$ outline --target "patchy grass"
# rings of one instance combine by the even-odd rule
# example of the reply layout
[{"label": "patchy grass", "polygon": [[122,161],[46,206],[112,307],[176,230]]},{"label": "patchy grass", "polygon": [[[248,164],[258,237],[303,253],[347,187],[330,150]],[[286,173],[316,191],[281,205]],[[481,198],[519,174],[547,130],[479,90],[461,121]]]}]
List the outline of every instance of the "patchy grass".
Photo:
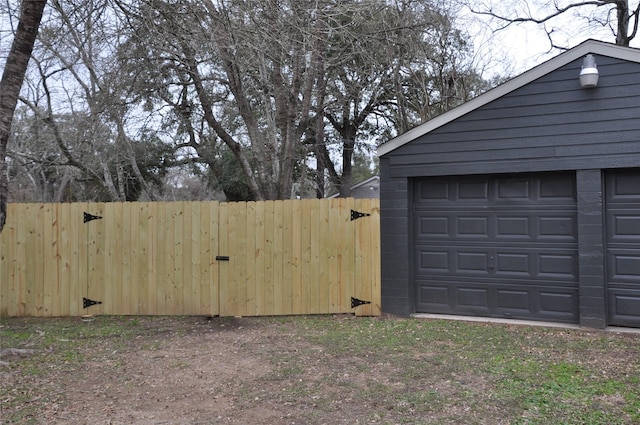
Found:
[{"label": "patchy grass", "polygon": [[[357,318],[350,316],[313,316],[309,317],[250,318],[98,317],[90,323],[74,319],[3,319],[0,334],[1,347],[29,348],[37,350],[33,355],[4,359],[9,364],[0,368],[0,397],[3,423],[52,423],[62,419],[61,423],[102,423],[108,417],[115,423],[185,423],[344,424],[365,423],[388,424],[640,424],[640,335],[598,331],[557,329],[430,320],[386,318]],[[105,401],[113,399],[111,414]]]}]

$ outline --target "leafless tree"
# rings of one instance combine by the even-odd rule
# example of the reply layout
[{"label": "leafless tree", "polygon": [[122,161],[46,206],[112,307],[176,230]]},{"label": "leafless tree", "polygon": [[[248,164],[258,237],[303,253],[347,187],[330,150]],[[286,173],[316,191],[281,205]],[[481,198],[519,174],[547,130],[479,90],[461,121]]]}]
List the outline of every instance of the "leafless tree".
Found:
[{"label": "leafless tree", "polygon": [[[467,77],[454,50],[463,45],[451,43],[454,31],[441,10],[424,2],[369,0],[353,2],[280,0],[276,1],[236,0],[199,3],[149,0],[136,6],[120,3],[135,24],[135,33],[141,39],[132,41],[126,54],[132,72],[144,76],[144,83],[136,87],[156,107],[170,105],[182,140],[178,145],[195,153],[195,159],[216,168],[220,153],[220,142],[233,153],[254,200],[292,197],[293,182],[300,178],[307,156],[316,159],[318,189],[323,188],[325,171],[342,195],[347,195],[351,182],[352,159],[355,151],[373,147],[377,134],[371,128],[399,124],[402,131],[465,100],[474,91],[466,88]],[[409,94],[411,84],[428,84],[427,92]]]},{"label": "leafless tree", "polygon": [[130,137],[127,120],[132,106],[123,101],[117,61],[113,60],[120,37],[126,37],[126,31],[108,3],[102,0],[94,0],[78,2],[53,0],[47,16],[41,25],[40,35],[33,53],[32,71],[29,75],[27,88],[20,100],[32,114],[22,114],[22,131],[15,134],[9,153],[14,165],[31,174],[31,183],[40,185],[34,200],[46,201],[59,200],[107,200],[112,201],[137,200],[142,191],[147,199],[155,199],[157,191],[152,187],[152,177],[143,169],[146,153],[138,148],[141,143]]},{"label": "leafless tree", "polygon": [[637,36],[640,14],[640,2],[625,0],[586,0],[582,1],[564,0],[537,0],[510,2],[496,2],[480,0],[482,1],[465,1],[471,11],[477,14],[489,17],[497,21],[496,30],[502,30],[514,24],[530,22],[541,25],[546,33],[550,44],[550,48],[566,49],[567,47],[556,42],[554,33],[558,30],[552,25],[560,18],[565,17],[584,21],[590,28],[608,28],[615,39],[615,44],[622,46],[629,46],[631,41]]},{"label": "leafless tree", "polygon": [[183,169],[170,175],[187,179],[194,175],[206,180],[202,190],[223,189],[229,199],[279,199],[293,197],[297,189],[315,180],[319,197],[329,182],[346,197],[353,180],[353,164],[370,154],[378,140],[393,136],[464,101],[483,90],[483,82],[473,70],[465,34],[456,29],[447,10],[429,2],[413,0],[361,0],[349,2],[330,0],[217,0],[213,1],[161,0],[52,0],[51,10],[38,43],[27,90],[23,94],[20,127],[15,131],[10,158],[24,188],[30,185],[47,200],[74,199],[69,193],[90,184],[96,200],[131,200],[128,184],[135,184],[151,199],[164,196],[144,163],[147,151],[158,148],[159,154],[148,159],[162,169],[163,145],[172,144],[172,164]]}]

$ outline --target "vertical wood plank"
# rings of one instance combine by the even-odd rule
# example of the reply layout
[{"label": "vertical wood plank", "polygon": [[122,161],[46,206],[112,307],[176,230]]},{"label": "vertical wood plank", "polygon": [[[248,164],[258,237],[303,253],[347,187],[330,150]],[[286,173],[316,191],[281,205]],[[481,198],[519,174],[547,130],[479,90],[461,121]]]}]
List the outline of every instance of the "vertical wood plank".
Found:
[{"label": "vertical wood plank", "polygon": [[[27,314],[30,316],[42,316],[43,307],[43,296],[44,284],[50,277],[45,272],[45,268],[44,264],[48,256],[50,247],[53,242],[45,240],[45,228],[53,223],[57,221],[56,213],[57,209],[55,205],[49,204],[37,204],[38,211],[35,220],[35,235],[36,245],[34,255],[34,278],[28,287],[27,298]],[[58,269],[56,276],[63,284],[66,290],[64,295],[69,296],[68,285],[68,280],[64,280],[64,277]],[[60,237],[57,237],[57,244],[58,254],[60,254],[60,245],[59,241]],[[68,309],[69,301],[67,297],[66,302],[67,311]],[[61,265],[59,260],[56,265]]]},{"label": "vertical wood plank", "polygon": [[192,221],[192,215],[191,211],[194,207],[195,202],[179,202],[182,215],[183,224],[182,257],[181,265],[182,270],[179,276],[181,287],[182,302],[179,314],[186,314],[190,315],[194,314],[193,307],[191,304],[192,298],[192,253],[196,235],[193,234]]},{"label": "vertical wood plank", "polygon": [[[50,205],[53,221],[57,222],[57,239],[56,243],[57,251],[57,260],[58,274],[64,294],[63,299],[65,315],[75,316],[79,315],[82,307],[81,302],[82,296],[81,296],[77,279],[77,272],[78,228],[82,226],[82,214],[74,214],[73,204],[44,204],[45,216]],[[46,225],[48,219],[42,224]]]},{"label": "vertical wood plank", "polygon": [[138,202],[131,205],[136,211],[137,216],[131,216],[131,222],[132,234],[131,247],[133,259],[131,271],[131,280],[135,283],[132,289],[135,294],[135,302],[133,306],[133,311],[129,314],[147,314],[147,302],[148,282],[147,277],[149,269],[147,261],[147,257],[149,233],[149,214],[147,210],[149,202]]},{"label": "vertical wood plank", "polygon": [[281,281],[282,291],[282,310],[280,314],[291,315],[293,311],[293,290],[294,286],[291,278],[292,272],[292,238],[291,234],[292,230],[292,203],[298,201],[288,200],[278,202],[281,204],[281,224],[278,238],[282,247],[282,257],[279,263],[279,269],[277,272],[277,280]]},{"label": "vertical wood plank", "polygon": [[381,263],[380,220],[380,200],[377,198],[371,200],[371,224],[370,228],[371,234],[371,241],[369,255],[371,257],[372,267],[372,280],[371,299],[372,303],[370,313],[371,315],[378,316],[382,315],[381,304]]},{"label": "vertical wood plank", "polygon": [[6,257],[6,279],[8,284],[5,291],[1,294],[6,304],[3,304],[3,309],[8,316],[16,316],[18,312],[17,304],[19,296],[17,292],[21,291],[20,282],[21,276],[20,271],[21,267],[20,264],[23,254],[21,250],[19,230],[21,218],[23,215],[23,204],[9,204],[6,222],[1,234],[6,238],[5,248],[7,249],[2,251]]},{"label": "vertical wood plank", "polygon": [[11,302],[14,315],[21,316],[25,315],[24,302],[24,294],[26,290],[27,252],[27,229],[29,218],[29,204],[25,204],[19,217],[17,217],[17,222],[15,242],[16,249],[15,268],[16,284],[12,292],[12,298]]},{"label": "vertical wood plank", "polygon": [[150,315],[154,315],[158,314],[156,299],[157,270],[156,269],[157,263],[156,259],[157,235],[157,202],[147,202],[144,210],[147,232],[146,261],[146,275],[142,277],[146,280],[147,289],[146,300],[147,310],[145,314]]},{"label": "vertical wood plank", "polygon": [[[56,276],[58,281],[57,289],[59,296],[59,303],[60,315],[66,316],[70,316],[72,306],[76,309],[78,305],[78,298],[71,296],[76,293],[72,289],[71,274],[69,262],[65,259],[69,258],[69,252],[71,240],[70,238],[71,230],[74,226],[73,220],[64,220],[63,216],[70,216],[71,211],[70,204],[51,204],[45,204],[45,214],[51,214],[51,218],[46,221],[56,224],[52,230],[55,241],[52,245],[52,249],[55,244],[55,252],[52,253],[55,257]],[[81,219],[77,221],[81,224]]]},{"label": "vertical wood plank", "polygon": [[[38,315],[45,316],[59,316],[64,314],[60,310],[60,290],[61,283],[59,278],[57,261],[59,249],[58,233],[59,223],[64,220],[64,212],[58,210],[58,208],[52,204],[44,204],[43,217],[45,221],[43,225],[43,238],[45,242],[44,248],[43,271],[45,279],[41,282],[34,288],[39,306],[37,307]],[[81,222],[82,216],[77,219]],[[74,219],[70,216],[68,220]]]},{"label": "vertical wood plank", "polygon": [[319,284],[321,271],[323,264],[321,257],[320,237],[321,229],[320,223],[322,219],[319,206],[321,200],[309,200],[310,213],[309,218],[309,239],[308,243],[310,247],[309,269],[308,282],[308,289],[305,295],[307,298],[307,307],[310,314],[318,314],[322,312],[321,301],[319,295]]},{"label": "vertical wood plank", "polygon": [[[230,277],[229,268],[229,262],[221,261],[217,261],[219,277],[219,310],[221,316],[225,316],[234,315],[235,308],[232,304],[233,300],[232,288],[229,281]],[[229,236],[228,227],[229,203],[224,202],[219,204],[218,239],[218,250],[215,256],[225,255],[229,255]]]},{"label": "vertical wood plank", "polygon": [[164,202],[155,203],[156,223],[155,244],[154,257],[153,261],[155,273],[155,306],[157,314],[168,314],[166,307],[166,291],[169,284],[168,273],[168,263],[170,256],[168,247],[170,240],[169,234],[173,231],[169,228],[171,221],[168,216],[167,207],[168,203]]},{"label": "vertical wood plank", "polygon": [[[83,223],[83,215],[86,210],[86,203],[73,203],[71,204],[65,204],[65,208],[58,207],[58,220],[62,222],[66,222],[69,227],[73,229],[73,236],[70,241],[70,252],[69,256],[71,263],[70,271],[73,283],[70,288],[70,303],[72,311],[77,315],[87,314],[87,310],[83,308],[83,297],[86,297],[87,290],[88,262],[88,226]],[[64,215],[60,212],[64,210]]]},{"label": "vertical wood plank", "polygon": [[184,228],[184,218],[183,203],[179,202],[173,202],[172,207],[174,219],[174,239],[173,243],[174,249],[174,258],[172,278],[172,294],[173,296],[171,310],[171,314],[175,315],[183,313],[184,303],[183,290],[184,282],[183,278],[184,246],[185,237]]},{"label": "vertical wood plank", "polygon": [[247,273],[245,265],[248,252],[247,242],[246,215],[246,202],[233,202],[230,207],[233,212],[229,216],[230,229],[229,244],[231,279],[234,289],[235,296],[234,301],[237,316],[247,316]]},{"label": "vertical wood plank", "polygon": [[[369,238],[369,229],[370,217],[362,217],[353,221],[356,238],[356,248],[355,267],[357,271],[357,278],[356,297],[366,301],[371,301],[371,287],[369,277],[370,265],[367,261],[366,251]],[[363,213],[369,213],[365,199],[357,199],[354,209]],[[370,304],[359,306],[355,309],[356,315],[363,316],[369,315]]]},{"label": "vertical wood plank", "polygon": [[[255,215],[252,220],[255,229],[254,236],[254,249],[253,264],[250,265],[253,276],[253,286],[255,295],[256,315],[264,315],[268,313],[268,308],[266,299],[265,274],[265,258],[270,254],[266,251],[265,244],[265,226],[264,222],[265,216],[265,206],[264,202],[255,202],[253,205]],[[246,224],[250,226],[250,220]]]},{"label": "vertical wood plank", "polygon": [[219,249],[219,226],[220,202],[210,202],[210,212],[208,218],[207,218],[210,231],[210,244],[208,257],[209,265],[209,274],[210,284],[209,288],[210,292],[210,315],[221,315],[220,304],[220,292],[219,269],[218,262],[214,259]]},{"label": "vertical wood plank", "polygon": [[329,313],[337,313],[341,312],[341,301],[340,297],[341,283],[341,277],[343,265],[343,252],[344,226],[342,226],[341,208],[344,198],[334,198],[326,200],[329,204],[329,214],[327,226],[327,232],[331,235],[327,243],[330,261],[328,273],[327,289],[329,298]]},{"label": "vertical wood plank", "polygon": [[319,313],[327,313],[331,312],[329,290],[329,272],[333,265],[334,256],[331,247],[331,235],[329,219],[329,202],[326,200],[319,200],[319,214],[320,218],[318,223],[319,233],[319,237],[316,242],[320,249],[320,269],[319,278],[317,282],[318,287]]},{"label": "vertical wood plank", "polygon": [[351,297],[355,296],[355,286],[358,279],[356,267],[356,255],[355,251],[356,237],[356,232],[354,223],[351,219],[351,210],[356,208],[354,198],[344,198],[343,222],[344,228],[343,251],[344,265],[342,275],[343,282],[341,292],[341,298],[344,305],[344,311],[352,313],[355,311],[351,308]]},{"label": "vertical wood plank", "polygon": [[291,247],[290,262],[291,262],[289,275],[292,283],[292,314],[304,314],[305,312],[302,301],[303,283],[301,279],[302,259],[302,202],[298,200],[291,201],[291,217],[290,240]]},{"label": "vertical wood plank", "polygon": [[247,229],[245,234],[246,246],[245,250],[246,254],[244,257],[242,267],[246,270],[245,283],[246,308],[245,315],[250,316],[254,316],[261,315],[263,306],[261,305],[264,301],[256,283],[256,261],[259,255],[259,247],[257,241],[257,237],[258,221],[256,207],[257,202],[247,202],[244,227]]},{"label": "vertical wood plank", "polygon": [[138,286],[139,284],[136,314],[143,315],[149,314],[148,293],[149,293],[148,278],[149,270],[148,261],[149,239],[149,222],[148,203],[144,202],[140,202],[133,205],[137,212],[137,220],[132,222],[131,232],[138,235],[135,245],[138,247],[134,256],[135,260],[133,267],[135,271],[134,276],[134,280]]},{"label": "vertical wood plank", "polygon": [[10,230],[12,227],[12,218],[18,211],[17,204],[7,204],[7,216],[5,226],[2,232],[0,232],[0,317],[9,317],[9,294],[13,284],[12,280],[10,281],[9,265],[11,261],[12,250],[8,235],[12,232]]},{"label": "vertical wood plank", "polygon": [[24,204],[24,208],[21,215],[20,238],[23,250],[22,259],[22,269],[23,283],[19,291],[17,291],[18,297],[16,307],[19,316],[23,316],[27,314],[27,298],[31,292],[31,288],[36,277],[35,271],[36,265],[36,256],[34,255],[36,250],[36,221],[38,213],[38,204]]},{"label": "vertical wood plank", "polygon": [[211,271],[210,250],[211,243],[210,220],[212,202],[200,202],[198,210],[198,219],[194,218],[194,225],[197,225],[197,231],[199,235],[197,250],[197,275],[196,280],[197,290],[196,288],[197,297],[196,302],[198,314],[208,315],[212,316],[211,277]]},{"label": "vertical wood plank", "polygon": [[76,277],[75,294],[76,299],[71,301],[76,303],[79,314],[89,314],[89,309],[85,309],[82,302],[84,297],[87,297],[89,268],[88,260],[89,254],[89,223],[83,223],[83,215],[87,210],[87,203],[74,203],[70,205],[69,216],[68,220],[77,231],[77,239],[71,243],[73,251],[71,256],[75,259],[76,263],[73,271]]},{"label": "vertical wood plank", "polygon": [[284,254],[286,249],[283,238],[284,218],[284,201],[273,201],[273,231],[272,256],[273,260],[272,265],[272,277],[274,297],[274,314],[287,314],[290,308],[288,305],[290,298],[287,289],[287,283],[283,278],[283,268]]},{"label": "vertical wood plank", "polygon": [[[191,205],[191,253],[189,261],[190,276],[187,277],[191,283],[191,290],[189,298],[187,301],[189,314],[202,314],[200,303],[202,296],[200,281],[200,254],[202,239],[202,235],[200,232],[200,216],[202,209],[202,202],[192,202]],[[186,214],[190,213],[187,209]]]},{"label": "vertical wood plank", "polygon": [[110,202],[105,204],[104,209],[104,214],[102,219],[105,227],[104,242],[104,256],[103,254],[105,287],[104,294],[102,301],[105,314],[127,314],[129,310],[123,309],[122,300],[124,297],[122,293],[121,276],[122,265],[121,258],[117,259],[114,257],[121,249],[118,245],[121,238],[120,224],[116,218],[116,211],[122,210],[119,203]]},{"label": "vertical wood plank", "polygon": [[89,286],[88,297],[89,299],[102,302],[102,304],[95,305],[88,308],[87,311],[95,315],[105,314],[106,307],[105,300],[105,278],[104,267],[105,245],[105,223],[104,219],[105,203],[92,203],[87,206],[90,213],[104,218],[93,220],[87,223],[90,234],[89,238],[91,249],[89,253]]},{"label": "vertical wood plank", "polygon": [[176,247],[176,222],[177,218],[174,209],[175,202],[168,202],[164,204],[165,208],[165,242],[164,247],[165,251],[164,264],[164,277],[165,281],[164,290],[164,308],[165,314],[170,315],[176,314],[175,309],[176,300],[175,299],[175,279]]},{"label": "vertical wood plank", "polygon": [[356,243],[356,268],[358,272],[358,293],[361,294],[358,298],[372,302],[356,308],[356,314],[361,316],[380,315],[379,265],[379,260],[375,257],[379,257],[379,232],[375,229],[379,228],[379,210],[377,201],[370,199],[358,199],[356,206],[356,210],[370,214],[370,216],[355,220],[357,236]]},{"label": "vertical wood plank", "polygon": [[119,224],[117,236],[118,247],[121,253],[120,283],[121,293],[119,307],[124,314],[136,314],[137,310],[138,298],[137,282],[135,282],[135,276],[134,271],[136,259],[135,244],[137,236],[133,234],[136,230],[133,223],[136,223],[138,216],[137,211],[130,211],[133,204],[125,203],[117,203],[118,207],[114,212],[114,223]]},{"label": "vertical wood plank", "polygon": [[274,275],[274,235],[275,231],[274,208],[274,201],[264,201],[264,240],[263,244],[265,256],[264,261],[263,275],[264,297],[265,310],[266,314],[272,315],[277,314],[276,306],[276,301]]}]

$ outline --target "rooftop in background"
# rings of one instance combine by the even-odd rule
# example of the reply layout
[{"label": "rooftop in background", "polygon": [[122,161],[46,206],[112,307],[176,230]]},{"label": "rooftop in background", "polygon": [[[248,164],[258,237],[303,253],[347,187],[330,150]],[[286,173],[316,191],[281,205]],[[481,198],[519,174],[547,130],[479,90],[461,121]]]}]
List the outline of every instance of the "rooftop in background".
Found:
[{"label": "rooftop in background", "polygon": [[[361,199],[364,198],[379,198],[379,183],[380,177],[376,175],[369,178],[351,187],[350,192],[350,197]],[[339,196],[339,192],[328,196],[328,198],[336,198]]]}]

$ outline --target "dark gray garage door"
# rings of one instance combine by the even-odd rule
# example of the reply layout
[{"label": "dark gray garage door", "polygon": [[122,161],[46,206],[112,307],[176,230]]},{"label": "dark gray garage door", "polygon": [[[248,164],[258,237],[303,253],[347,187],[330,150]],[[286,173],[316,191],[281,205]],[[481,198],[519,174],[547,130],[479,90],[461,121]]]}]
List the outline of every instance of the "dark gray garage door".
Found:
[{"label": "dark gray garage door", "polygon": [[574,174],[553,174],[468,177],[431,178],[413,181],[413,227],[414,242],[413,273],[416,289],[416,312],[443,313],[543,320],[576,323],[578,318],[576,191]]},{"label": "dark gray garage door", "polygon": [[610,325],[640,327],[640,170],[618,172],[611,172],[606,175],[606,205],[607,227],[607,272],[608,320]]}]

